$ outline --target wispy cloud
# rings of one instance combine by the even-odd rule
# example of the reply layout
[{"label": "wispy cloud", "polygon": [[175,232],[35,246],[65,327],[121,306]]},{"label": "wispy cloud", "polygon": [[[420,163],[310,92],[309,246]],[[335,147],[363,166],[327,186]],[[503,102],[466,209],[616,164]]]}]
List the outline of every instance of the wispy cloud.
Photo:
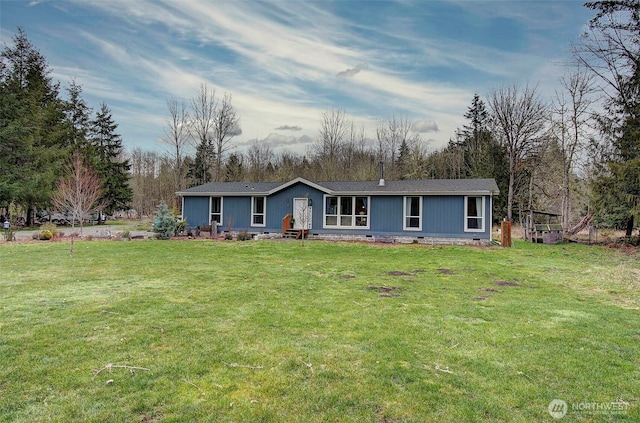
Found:
[{"label": "wispy cloud", "polygon": [[414,122],[411,127],[411,131],[418,133],[431,133],[439,131],[437,123],[434,121],[423,120],[419,120]]},{"label": "wispy cloud", "polygon": [[[4,26],[19,23],[19,19],[6,19],[18,10],[44,43],[42,51],[51,61],[55,74],[63,83],[75,76],[89,96],[107,102],[124,115],[122,127],[132,125],[132,136],[153,140],[162,136],[162,127],[147,126],[147,137],[141,135],[141,126],[127,116],[144,116],[143,122],[162,121],[166,114],[166,99],[170,96],[187,99],[193,96],[203,81],[222,93],[230,92],[241,117],[242,133],[237,135],[238,144],[250,138],[268,140],[279,146],[303,146],[317,135],[322,112],[331,107],[340,107],[369,132],[375,131],[376,120],[394,114],[408,115],[417,133],[430,134],[435,143],[444,144],[464,120],[463,116],[475,92],[485,95],[497,84],[552,79],[554,60],[563,53],[558,34],[571,33],[574,6],[568,2],[470,2],[462,0],[373,2],[364,10],[359,3],[329,0],[306,2],[274,1],[211,2],[202,0],[67,0],[59,2],[33,1],[30,8],[20,2],[3,2],[2,40],[11,38]],[[271,131],[292,131],[298,136],[285,138]],[[513,39],[523,40],[523,48],[512,42],[507,49],[501,45]],[[514,34],[499,33],[502,27],[513,28]]]}]

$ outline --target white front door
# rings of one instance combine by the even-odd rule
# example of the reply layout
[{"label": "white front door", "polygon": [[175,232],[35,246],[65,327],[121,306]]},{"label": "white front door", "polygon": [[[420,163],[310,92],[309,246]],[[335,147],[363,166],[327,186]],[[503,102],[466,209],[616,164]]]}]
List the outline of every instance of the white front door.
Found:
[{"label": "white front door", "polygon": [[293,203],[293,216],[295,220],[293,228],[296,229],[311,229],[312,217],[312,208],[309,204],[308,198],[294,198]]}]

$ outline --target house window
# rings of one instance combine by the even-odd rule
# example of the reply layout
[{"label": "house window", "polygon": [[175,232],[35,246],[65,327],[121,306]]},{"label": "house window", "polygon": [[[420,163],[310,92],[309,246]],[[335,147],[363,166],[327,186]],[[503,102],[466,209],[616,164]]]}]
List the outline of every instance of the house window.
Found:
[{"label": "house window", "polygon": [[484,232],[484,197],[480,196],[467,196],[465,199],[465,225],[464,230],[468,232]]},{"label": "house window", "polygon": [[252,197],[252,226],[266,226],[266,221],[265,217],[266,213],[266,197]]},{"label": "house window", "polygon": [[218,222],[220,225],[222,222],[222,198],[220,197],[211,197],[211,211],[210,222]]},{"label": "house window", "polygon": [[326,196],[325,200],[324,219],[325,227],[332,228],[346,228],[369,229],[369,197],[351,196],[339,196],[341,197]]},{"label": "house window", "polygon": [[419,231],[421,230],[422,216],[422,197],[416,196],[404,197],[404,219],[403,230],[412,230]]}]

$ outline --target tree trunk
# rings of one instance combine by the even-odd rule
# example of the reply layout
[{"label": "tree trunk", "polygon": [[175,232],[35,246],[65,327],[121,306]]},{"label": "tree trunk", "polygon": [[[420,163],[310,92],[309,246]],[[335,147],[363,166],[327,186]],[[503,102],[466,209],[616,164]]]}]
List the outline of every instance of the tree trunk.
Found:
[{"label": "tree trunk", "polygon": [[514,193],[515,175],[515,168],[514,161],[512,157],[510,157],[509,174],[508,198],[507,203],[507,220],[512,222],[512,213]]},{"label": "tree trunk", "polygon": [[571,199],[570,195],[571,193],[570,187],[571,177],[571,169],[570,165],[571,159],[563,168],[562,195],[562,210],[561,208],[562,217],[561,218],[563,230],[566,231],[570,230]]}]

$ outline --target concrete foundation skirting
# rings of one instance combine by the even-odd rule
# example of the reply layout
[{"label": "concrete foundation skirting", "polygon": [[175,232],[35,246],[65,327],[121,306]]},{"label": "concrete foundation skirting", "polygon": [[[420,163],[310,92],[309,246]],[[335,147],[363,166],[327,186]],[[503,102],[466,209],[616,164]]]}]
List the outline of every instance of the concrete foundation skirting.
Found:
[{"label": "concrete foundation skirting", "polygon": [[490,240],[479,239],[455,238],[433,237],[426,237],[422,238],[407,236],[377,236],[355,235],[331,234],[319,234],[317,235],[309,235],[308,239],[343,241],[379,242],[386,243],[398,243],[409,244],[414,243],[432,245],[488,245]]}]

